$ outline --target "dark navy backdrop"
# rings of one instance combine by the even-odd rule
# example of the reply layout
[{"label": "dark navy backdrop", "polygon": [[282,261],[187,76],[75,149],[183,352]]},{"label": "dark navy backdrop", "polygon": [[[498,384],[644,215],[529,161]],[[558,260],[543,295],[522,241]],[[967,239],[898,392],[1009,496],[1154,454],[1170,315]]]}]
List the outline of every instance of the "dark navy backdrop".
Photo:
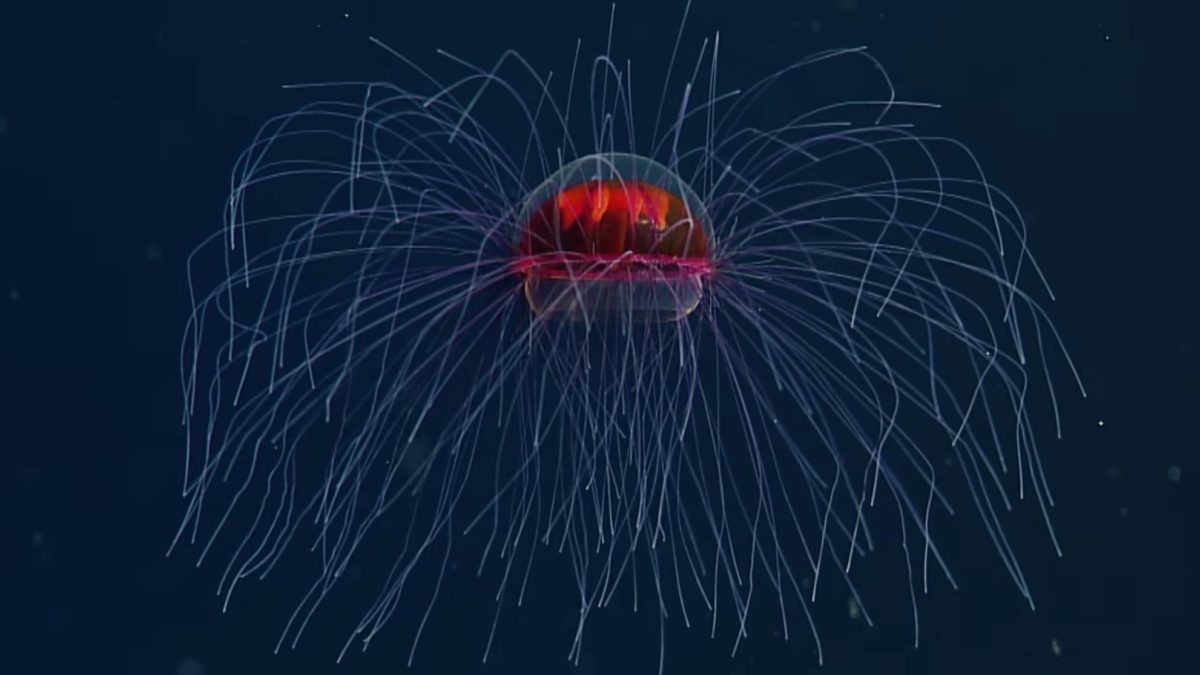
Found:
[{"label": "dark navy backdrop", "polygon": [[[609,5],[582,0],[234,1],[47,2],[0,7],[0,610],[0,673],[400,673],[404,644],[386,644],[335,668],[328,641],[317,637],[295,654],[270,655],[284,601],[293,600],[299,582],[280,578],[245,593],[225,617],[214,594],[216,570],[162,557],[180,513],[181,443],[177,348],[187,310],[182,265],[187,250],[218,225],[232,161],[263,119],[298,103],[279,83],[385,77],[396,69],[365,37],[375,34],[415,58],[433,64],[439,46],[482,64],[507,48],[518,48],[542,69],[566,69],[576,35],[596,44],[603,36]],[[1034,247],[1061,299],[1054,311],[1093,395],[1087,402],[1067,399],[1065,441],[1047,444],[1046,458],[1061,503],[1055,514],[1066,557],[1054,560],[1039,533],[1021,538],[1040,610],[1029,612],[991,555],[961,542],[963,591],[936,590],[923,604],[923,647],[913,653],[906,631],[843,623],[827,630],[826,673],[1128,673],[1175,666],[1195,638],[1193,487],[1200,482],[1200,342],[1196,341],[1197,243],[1190,128],[1183,41],[1166,38],[1175,23],[1168,16],[1141,19],[1122,1],[876,0],[697,0],[690,37],[722,30],[725,80],[742,83],[821,47],[869,44],[890,68],[903,96],[946,103],[943,128],[967,141],[1031,217]],[[462,613],[461,627],[432,633],[413,673],[516,672],[510,664],[533,657],[532,673],[564,673],[563,617],[538,616],[536,606],[508,617],[516,629],[488,668],[479,665],[478,615],[489,612],[490,596],[464,579],[449,611]],[[674,673],[794,673],[816,671],[809,643],[756,639],[733,661],[699,630],[672,636]],[[629,1],[619,5],[616,47],[650,73],[673,40],[681,3]],[[583,673],[652,671],[656,636],[626,640],[619,621],[600,623],[590,639]]]}]

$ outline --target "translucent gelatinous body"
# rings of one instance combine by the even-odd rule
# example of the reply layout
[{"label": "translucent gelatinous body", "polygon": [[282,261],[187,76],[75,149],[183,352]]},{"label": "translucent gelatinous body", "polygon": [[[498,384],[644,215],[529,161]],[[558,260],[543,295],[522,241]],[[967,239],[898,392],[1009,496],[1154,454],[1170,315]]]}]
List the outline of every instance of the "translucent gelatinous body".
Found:
[{"label": "translucent gelatinous body", "polygon": [[635,155],[611,154],[587,156],[567,165],[532,193],[521,216],[523,227],[515,271],[525,277],[524,291],[531,308],[539,314],[559,314],[576,319],[618,318],[646,321],[670,321],[682,318],[694,310],[703,296],[703,280],[710,272],[707,229],[699,199],[680,178],[664,166]]}]

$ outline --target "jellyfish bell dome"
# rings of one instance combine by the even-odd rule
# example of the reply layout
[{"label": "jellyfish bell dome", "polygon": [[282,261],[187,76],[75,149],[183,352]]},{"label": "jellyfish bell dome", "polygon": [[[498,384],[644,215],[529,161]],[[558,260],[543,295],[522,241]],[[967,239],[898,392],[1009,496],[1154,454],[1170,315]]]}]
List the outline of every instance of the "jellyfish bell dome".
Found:
[{"label": "jellyfish bell dome", "polygon": [[524,278],[524,295],[536,315],[556,315],[575,320],[675,321],[684,318],[696,308],[704,295],[704,280],[711,272],[709,255],[710,229],[701,198],[675,172],[649,158],[620,152],[588,155],[566,164],[529,194],[519,215],[519,255],[514,270]]}]

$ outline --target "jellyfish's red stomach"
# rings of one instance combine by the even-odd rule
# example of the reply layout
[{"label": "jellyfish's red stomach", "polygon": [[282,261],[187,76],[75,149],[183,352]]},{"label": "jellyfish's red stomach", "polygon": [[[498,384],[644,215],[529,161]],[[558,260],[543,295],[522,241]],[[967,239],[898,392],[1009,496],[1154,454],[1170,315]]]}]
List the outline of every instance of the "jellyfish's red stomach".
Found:
[{"label": "jellyfish's red stomach", "polygon": [[539,314],[559,314],[572,319],[624,319],[646,321],[669,321],[684,318],[698,306],[703,294],[704,280],[711,272],[706,229],[678,195],[657,186],[634,180],[591,180],[563,188],[530,212],[521,237],[519,258],[514,262],[514,272],[524,278],[524,293],[532,310]]}]

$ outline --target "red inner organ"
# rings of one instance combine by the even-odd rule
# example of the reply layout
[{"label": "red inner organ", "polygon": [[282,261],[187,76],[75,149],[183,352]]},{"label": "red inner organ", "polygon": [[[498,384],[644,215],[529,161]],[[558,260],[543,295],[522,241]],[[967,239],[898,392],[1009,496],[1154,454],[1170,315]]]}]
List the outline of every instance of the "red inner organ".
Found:
[{"label": "red inner organ", "polygon": [[518,274],[543,278],[612,279],[706,274],[710,271],[706,230],[677,194],[641,181],[611,179],[590,181],[569,186],[541,204],[530,216],[520,242],[520,257],[514,266]]}]

